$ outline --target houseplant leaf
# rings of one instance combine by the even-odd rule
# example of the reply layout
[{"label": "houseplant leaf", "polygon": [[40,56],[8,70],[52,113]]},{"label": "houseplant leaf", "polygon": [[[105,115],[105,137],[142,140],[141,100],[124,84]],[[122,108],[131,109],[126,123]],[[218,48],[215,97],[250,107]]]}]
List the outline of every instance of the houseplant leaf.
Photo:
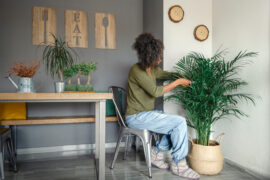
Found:
[{"label": "houseplant leaf", "polygon": [[179,60],[174,68],[174,75],[169,78],[170,82],[182,77],[193,81],[192,86],[184,87],[178,86],[173,90],[173,94],[167,97],[168,100],[173,100],[178,103],[182,104],[187,113],[187,124],[194,129],[196,133],[197,143],[203,145],[209,145],[209,140],[213,123],[224,118],[229,116],[229,115],[238,117],[247,115],[238,108],[238,103],[243,100],[254,104],[254,98],[249,94],[238,91],[247,85],[247,82],[238,77],[238,72],[250,62],[247,58],[258,56],[255,52],[240,51],[232,60],[226,61],[224,55],[226,51],[219,51],[211,58],[207,58],[202,54],[193,52],[184,57]]}]

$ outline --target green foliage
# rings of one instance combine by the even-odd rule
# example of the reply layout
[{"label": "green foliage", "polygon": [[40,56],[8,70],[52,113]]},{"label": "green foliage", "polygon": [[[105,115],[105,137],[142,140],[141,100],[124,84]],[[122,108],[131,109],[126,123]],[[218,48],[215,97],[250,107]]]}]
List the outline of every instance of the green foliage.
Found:
[{"label": "green foliage", "polygon": [[224,56],[225,51],[219,51],[211,58],[206,58],[201,54],[193,52],[179,60],[175,67],[175,74],[168,80],[173,81],[179,78],[186,78],[193,81],[193,85],[186,87],[179,86],[173,90],[173,94],[168,97],[169,100],[174,100],[178,103],[182,104],[186,111],[187,115],[187,124],[195,130],[197,138],[197,143],[203,145],[209,145],[209,140],[211,131],[211,127],[213,123],[230,115],[238,117],[247,115],[237,107],[238,103],[242,100],[255,104],[253,97],[249,94],[237,92],[248,84],[237,76],[239,70],[250,62],[245,58],[257,56],[257,53],[251,52],[239,52],[236,57],[229,61],[225,61]]},{"label": "green foliage", "polygon": [[81,71],[83,75],[87,75],[92,71],[90,70],[95,71],[97,69],[96,65],[98,64],[95,62],[88,63],[82,62],[84,63],[79,64],[80,68],[80,72]]},{"label": "green foliage", "polygon": [[[96,62],[92,62],[88,63],[82,62],[84,63],[77,64],[73,64],[70,68],[66,69],[64,69],[64,73],[65,79],[69,79],[68,84],[69,86],[64,90],[69,91],[76,91],[74,90],[81,91],[93,91],[93,87],[90,83],[91,79],[91,74],[90,76],[91,71],[95,71],[97,68],[97,64]],[[72,86],[71,82],[71,78],[76,75],[77,75],[77,85],[74,85],[77,87]],[[86,85],[81,85],[81,75],[87,76],[87,81]]]},{"label": "green foliage", "polygon": [[77,91],[81,92],[85,92],[85,85],[81,85],[77,84],[76,89]]},{"label": "green foliage", "polygon": [[66,84],[65,87],[65,91],[76,91],[77,87],[77,85],[75,84]]},{"label": "green foliage", "polygon": [[80,73],[84,75],[88,75],[91,71],[96,71],[97,67],[97,63],[96,62],[86,63],[84,62],[80,64],[74,64],[69,68],[64,70],[64,76],[68,78],[73,76],[80,72]]},{"label": "green foliage", "polygon": [[63,73],[64,71],[64,75],[65,79],[72,78],[72,77],[74,74],[73,70],[71,68],[69,69],[64,69]]},{"label": "green foliage", "polygon": [[78,64],[73,64],[70,69],[73,71],[73,76],[77,74],[78,72],[79,74],[80,69],[80,65]]},{"label": "green foliage", "polygon": [[89,68],[87,63],[84,62],[80,64],[79,67],[80,70],[83,75],[88,75],[90,71],[90,68]]},{"label": "green foliage", "polygon": [[58,75],[60,81],[63,81],[63,70],[71,67],[74,61],[73,55],[76,55],[75,51],[71,48],[68,45],[65,41],[60,38],[58,38],[54,35],[52,34],[54,41],[52,44],[46,46],[43,52],[43,61],[46,67],[47,72],[50,72],[51,76],[54,78],[55,75]]},{"label": "green foliage", "polygon": [[89,62],[89,66],[90,70],[95,71],[97,70],[97,62],[91,62],[90,64]]},{"label": "green foliage", "polygon": [[85,86],[85,91],[88,92],[95,90],[94,89],[92,85],[90,84],[88,85],[87,83]]}]

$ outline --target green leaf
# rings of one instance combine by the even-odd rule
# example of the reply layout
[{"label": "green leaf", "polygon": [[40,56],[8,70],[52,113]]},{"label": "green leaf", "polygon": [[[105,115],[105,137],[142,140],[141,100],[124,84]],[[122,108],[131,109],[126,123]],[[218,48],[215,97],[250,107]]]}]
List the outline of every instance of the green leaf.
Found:
[{"label": "green leaf", "polygon": [[[43,61],[45,65],[47,72],[50,73],[53,78],[56,76],[54,75],[58,75],[59,78],[61,78],[61,73],[63,73],[65,69],[66,69],[70,68],[76,59],[77,55],[75,51],[71,48],[70,48],[66,42],[59,37],[58,39],[55,35],[51,34],[53,37],[54,38],[54,42],[49,45],[47,45],[44,49],[42,57],[43,57]],[[67,71],[66,74],[67,76]],[[62,80],[64,79],[59,79]]]},{"label": "green leaf", "polygon": [[240,92],[240,88],[241,90],[249,84],[238,77],[238,72],[244,67],[250,63],[249,59],[258,55],[259,54],[254,52],[240,51],[231,61],[225,60],[225,55],[228,51],[223,50],[221,51],[217,51],[215,55],[210,58],[206,58],[203,54],[192,52],[186,56],[182,57],[176,64],[172,76],[167,79],[171,82],[179,78],[186,78],[194,82],[190,87],[177,87],[173,90],[173,94],[167,97],[165,100],[170,100],[182,105],[185,109],[187,114],[187,125],[194,128],[199,144],[205,145],[209,145],[209,139],[211,131],[211,127],[214,122],[233,116],[240,118],[240,116],[246,116],[246,114],[237,107],[240,101],[255,103],[252,95]]}]

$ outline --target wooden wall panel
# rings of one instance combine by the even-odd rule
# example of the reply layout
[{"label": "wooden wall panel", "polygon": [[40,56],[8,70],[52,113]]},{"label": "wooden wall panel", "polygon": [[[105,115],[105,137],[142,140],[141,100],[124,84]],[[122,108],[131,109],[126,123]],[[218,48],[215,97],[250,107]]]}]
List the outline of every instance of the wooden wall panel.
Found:
[{"label": "wooden wall panel", "polygon": [[54,8],[34,7],[32,9],[32,41],[33,45],[48,45],[54,41],[52,34],[56,35],[57,33],[57,18],[56,9]]},{"label": "wooden wall panel", "polygon": [[107,49],[116,49],[116,19],[114,14],[96,13],[95,16],[95,46],[96,48]]},{"label": "wooden wall panel", "polygon": [[88,12],[69,10],[65,10],[65,37],[70,47],[77,47],[84,48],[88,48]]}]

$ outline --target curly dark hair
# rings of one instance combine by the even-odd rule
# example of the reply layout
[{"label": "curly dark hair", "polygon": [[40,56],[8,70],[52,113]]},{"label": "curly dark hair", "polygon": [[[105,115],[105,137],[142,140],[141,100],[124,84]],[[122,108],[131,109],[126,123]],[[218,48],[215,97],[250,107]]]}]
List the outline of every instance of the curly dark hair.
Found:
[{"label": "curly dark hair", "polygon": [[138,57],[139,61],[139,66],[144,70],[149,67],[153,67],[157,66],[157,62],[158,58],[162,58],[163,52],[164,47],[162,41],[158,39],[155,39],[153,35],[149,33],[143,33],[137,37],[134,44],[133,45],[133,50],[134,48],[137,52]]}]

